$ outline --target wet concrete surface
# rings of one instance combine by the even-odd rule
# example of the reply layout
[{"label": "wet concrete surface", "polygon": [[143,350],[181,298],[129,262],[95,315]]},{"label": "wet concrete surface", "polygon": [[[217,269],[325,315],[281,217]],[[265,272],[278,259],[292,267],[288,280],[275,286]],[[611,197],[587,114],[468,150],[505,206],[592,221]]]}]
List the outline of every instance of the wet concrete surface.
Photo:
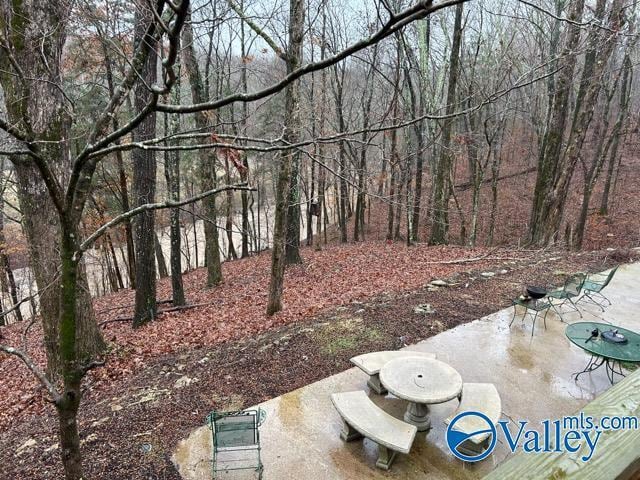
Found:
[{"label": "wet concrete surface", "polygon": [[[457,399],[431,407],[432,428],[428,433],[418,432],[409,455],[399,455],[389,472],[375,468],[377,446],[369,440],[344,443],[339,437],[342,422],[330,401],[330,393],[365,389],[374,402],[401,420],[407,403],[390,395],[383,397],[369,391],[366,375],[356,367],[258,405],[267,412],[266,420],[260,431],[265,480],[350,480],[390,478],[397,479],[476,479],[485,475],[511,454],[506,445],[499,441],[492,455],[479,463],[464,463],[453,456],[446,445],[444,420],[458,407]],[[464,382],[489,382],[495,384],[502,399],[503,418],[513,421],[526,420],[535,425],[547,418],[553,419],[574,413],[610,386],[604,368],[583,376],[575,383],[571,373],[583,370],[590,356],[565,338],[564,331],[566,326],[552,310],[547,316],[546,325],[539,319],[532,337],[530,316],[522,322],[519,306],[518,315],[510,329],[513,307],[438,334],[410,348],[437,353],[437,358],[453,366],[461,375]],[[606,322],[640,332],[640,293],[636,287],[640,278],[640,263],[621,267],[605,292],[613,303],[603,314],[597,307],[587,303],[581,304],[582,320],[577,312],[562,314],[566,322],[589,321]],[[176,447],[173,459],[184,479],[211,479],[211,437],[207,426],[193,432]],[[220,478],[258,478],[245,472]]]}]

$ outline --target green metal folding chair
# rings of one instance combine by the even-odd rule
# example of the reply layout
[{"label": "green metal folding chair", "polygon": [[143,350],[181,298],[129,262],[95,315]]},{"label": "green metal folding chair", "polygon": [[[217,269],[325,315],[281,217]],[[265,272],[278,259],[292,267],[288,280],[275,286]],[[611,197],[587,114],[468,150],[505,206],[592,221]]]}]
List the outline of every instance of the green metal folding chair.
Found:
[{"label": "green metal folding chair", "polygon": [[584,295],[579,299],[577,303],[583,300],[594,304],[600,307],[603,312],[605,311],[605,302],[611,305],[611,301],[601,292],[608,285],[619,267],[617,266],[610,270],[608,274],[603,273],[589,274],[586,279],[583,286]]},{"label": "green metal folding chair", "polygon": [[241,411],[219,412],[214,411],[209,414],[206,419],[212,432],[213,447],[212,458],[212,470],[214,479],[221,478],[223,473],[227,473],[236,470],[254,470],[258,475],[258,480],[262,479],[263,465],[261,461],[259,428],[267,414],[262,409]]},{"label": "green metal folding chair", "polygon": [[[566,303],[573,310],[579,313],[579,314],[582,319],[582,313],[578,308],[573,298],[578,297],[580,294],[586,279],[586,274],[580,273],[571,276],[566,280],[564,286],[560,289],[554,290],[547,293],[547,297],[548,297],[552,307],[556,312],[562,321],[564,322],[562,315],[561,309]],[[562,300],[557,304],[553,303],[553,299]]]},{"label": "green metal folding chair", "polygon": [[535,329],[535,324],[539,315],[543,316],[544,329],[546,330],[546,318],[549,308],[552,306],[550,301],[546,299],[526,299],[522,297],[518,297],[512,301],[512,303],[514,310],[513,316],[509,325],[510,329],[517,315],[517,305],[525,308],[524,312],[522,316],[523,323],[525,318],[529,314],[533,320],[531,336],[533,336]]}]

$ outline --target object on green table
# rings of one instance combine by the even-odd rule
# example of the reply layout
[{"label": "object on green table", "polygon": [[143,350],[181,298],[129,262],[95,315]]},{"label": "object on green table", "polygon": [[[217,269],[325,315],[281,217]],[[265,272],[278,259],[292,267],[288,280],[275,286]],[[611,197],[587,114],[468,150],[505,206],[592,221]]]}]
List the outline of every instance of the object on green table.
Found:
[{"label": "object on green table", "polygon": [[[584,350],[597,356],[621,362],[640,363],[640,334],[624,328],[603,323],[589,322],[578,322],[567,326],[565,333],[567,337],[570,341]],[[600,333],[611,330],[616,330],[627,338],[627,343],[618,344],[609,342],[603,340],[599,334],[597,338],[592,338],[592,333],[596,328]]]},{"label": "object on green table", "polygon": [[[622,367],[628,363],[640,363],[640,334],[626,329],[608,324],[589,322],[580,322],[568,326],[565,333],[568,339],[577,346],[591,354],[591,358],[583,370],[574,374],[576,381],[583,373],[590,373],[604,366],[608,378],[613,386],[615,375],[626,377]],[[605,338],[607,332],[615,332],[625,338],[626,342],[620,343],[613,343]]]}]

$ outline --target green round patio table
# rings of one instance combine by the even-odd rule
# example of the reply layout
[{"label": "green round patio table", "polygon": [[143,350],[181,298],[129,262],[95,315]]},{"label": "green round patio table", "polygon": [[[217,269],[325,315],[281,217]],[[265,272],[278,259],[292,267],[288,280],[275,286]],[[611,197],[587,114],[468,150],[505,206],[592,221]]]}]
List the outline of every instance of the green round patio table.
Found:
[{"label": "green round patio table", "polygon": [[[609,324],[593,322],[576,322],[566,328],[565,334],[572,343],[591,354],[591,358],[584,370],[574,374],[576,381],[581,374],[591,372],[604,365],[610,382],[614,384],[614,375],[625,376],[622,370],[621,362],[640,363],[640,334],[627,329]],[[614,343],[606,341],[602,338],[602,333],[615,330],[627,339],[627,343]],[[597,329],[597,337],[591,334]]]}]

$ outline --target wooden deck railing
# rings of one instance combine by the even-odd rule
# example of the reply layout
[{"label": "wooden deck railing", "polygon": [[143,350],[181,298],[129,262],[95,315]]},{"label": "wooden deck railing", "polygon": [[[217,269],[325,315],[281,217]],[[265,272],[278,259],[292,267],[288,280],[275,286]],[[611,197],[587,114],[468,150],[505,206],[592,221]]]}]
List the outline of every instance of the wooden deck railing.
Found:
[{"label": "wooden deck railing", "polygon": [[[585,453],[582,449],[572,453],[526,453],[521,451],[508,458],[489,474],[483,480],[525,479],[574,480],[597,480],[610,479],[622,480],[640,478],[640,430],[630,430],[603,430],[592,458],[585,462],[580,459]],[[584,406],[580,411],[598,420],[603,416],[633,416],[640,417],[640,368]]]}]

